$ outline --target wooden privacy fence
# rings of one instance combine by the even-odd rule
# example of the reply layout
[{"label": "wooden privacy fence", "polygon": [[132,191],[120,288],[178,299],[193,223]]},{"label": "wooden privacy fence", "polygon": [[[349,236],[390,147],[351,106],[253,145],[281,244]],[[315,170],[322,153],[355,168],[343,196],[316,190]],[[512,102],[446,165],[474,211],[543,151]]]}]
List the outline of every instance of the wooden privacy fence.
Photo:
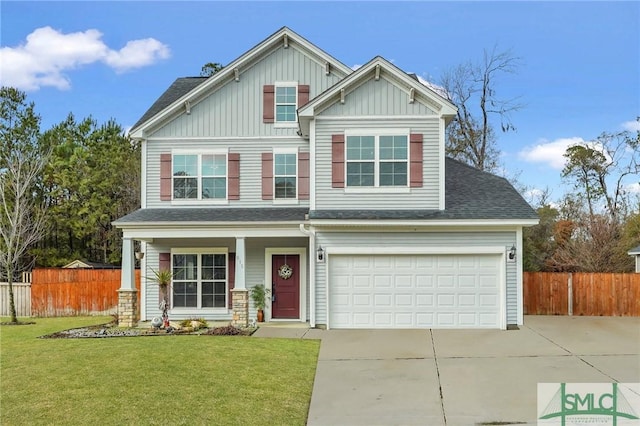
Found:
[{"label": "wooden privacy fence", "polygon": [[[117,312],[118,296],[117,291],[120,287],[121,270],[117,269],[34,269],[31,288],[31,316],[43,317],[100,314],[108,314]],[[136,287],[138,291],[138,307],[140,302],[140,271],[136,269]]]},{"label": "wooden privacy fence", "polygon": [[615,316],[640,316],[640,273],[566,273],[534,272],[525,272],[523,277],[524,314],[553,315]]},{"label": "wooden privacy fence", "polygon": [[[31,316],[31,288],[30,283],[14,283],[12,284],[14,296],[14,304],[16,311],[16,315],[20,317],[26,317]],[[10,308],[9,285],[6,283],[0,283],[0,316],[7,317],[10,315]]]}]

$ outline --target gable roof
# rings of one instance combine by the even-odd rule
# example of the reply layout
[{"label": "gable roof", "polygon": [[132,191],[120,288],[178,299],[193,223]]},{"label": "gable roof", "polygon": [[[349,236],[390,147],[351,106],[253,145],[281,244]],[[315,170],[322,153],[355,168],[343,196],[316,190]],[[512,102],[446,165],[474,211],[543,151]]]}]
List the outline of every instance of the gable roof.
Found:
[{"label": "gable roof", "polygon": [[414,90],[414,98],[418,98],[442,116],[449,120],[456,116],[457,107],[440,93],[432,88],[421,83],[416,75],[408,74],[381,56],[377,56],[370,61],[308,102],[297,110],[301,129],[303,136],[308,137],[310,120],[317,114],[339,100],[343,92],[347,97],[349,92],[371,78],[385,77],[409,93]]},{"label": "gable roof", "polygon": [[323,64],[328,63],[332,72],[337,72],[345,76],[353,72],[352,69],[308,41],[287,27],[283,27],[251,49],[240,56],[211,77],[205,77],[197,85],[195,81],[185,81],[191,79],[178,79],[154,104],[133,127],[130,132],[131,138],[144,138],[144,129],[160,122],[165,118],[177,113],[184,105],[187,100],[193,104],[205,97],[207,93],[215,87],[234,79],[236,72],[240,74],[254,62],[266,55],[275,47],[283,43],[294,45],[312,58]]}]

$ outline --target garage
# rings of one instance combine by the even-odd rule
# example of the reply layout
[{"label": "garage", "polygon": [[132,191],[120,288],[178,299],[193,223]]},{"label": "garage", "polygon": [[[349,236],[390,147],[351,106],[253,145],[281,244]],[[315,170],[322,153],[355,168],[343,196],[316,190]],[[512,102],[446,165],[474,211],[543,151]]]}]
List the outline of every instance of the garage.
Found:
[{"label": "garage", "polygon": [[340,254],[331,256],[329,262],[329,328],[501,328],[501,300],[503,277],[501,272],[502,255],[488,254],[366,255]]}]

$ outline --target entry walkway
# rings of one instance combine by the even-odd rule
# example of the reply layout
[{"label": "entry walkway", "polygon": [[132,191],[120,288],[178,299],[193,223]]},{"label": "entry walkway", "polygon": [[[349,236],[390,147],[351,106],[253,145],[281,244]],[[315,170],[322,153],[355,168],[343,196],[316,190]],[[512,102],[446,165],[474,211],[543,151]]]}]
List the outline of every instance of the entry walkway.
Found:
[{"label": "entry walkway", "polygon": [[487,330],[324,330],[281,327],[261,327],[254,336],[322,339],[307,425],[424,425],[537,424],[537,383],[640,382],[640,318],[618,317],[591,317],[527,316],[520,330],[507,331]]}]

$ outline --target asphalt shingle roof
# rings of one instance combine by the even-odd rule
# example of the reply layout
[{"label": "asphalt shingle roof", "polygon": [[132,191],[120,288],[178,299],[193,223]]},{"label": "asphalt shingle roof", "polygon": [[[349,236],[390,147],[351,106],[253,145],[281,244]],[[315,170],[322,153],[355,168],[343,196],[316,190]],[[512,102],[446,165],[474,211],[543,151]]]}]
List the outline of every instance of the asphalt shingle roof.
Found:
[{"label": "asphalt shingle roof", "polygon": [[357,219],[380,220],[389,219],[424,220],[428,219],[439,220],[500,219],[538,219],[537,214],[506,179],[479,170],[451,158],[445,158],[445,210],[378,210],[374,208],[367,210],[312,210],[308,216],[312,219]]},{"label": "asphalt shingle roof", "polygon": [[167,222],[257,222],[266,221],[273,222],[296,221],[305,221],[305,216],[308,212],[308,208],[224,208],[212,207],[210,208],[170,208],[148,209],[140,209],[125,216],[117,220],[116,223]]},{"label": "asphalt shingle roof", "polygon": [[381,210],[376,208],[361,210],[309,210],[305,208],[221,208],[217,207],[141,209],[117,220],[118,224],[152,222],[254,222],[305,221],[307,213],[311,219],[412,220],[472,220],[483,219],[506,220],[538,219],[536,213],[506,179],[481,171],[448,157],[445,162],[446,190],[445,210]]},{"label": "asphalt shingle roof", "polygon": [[171,85],[152,105],[134,125],[131,130],[132,131],[159,113],[174,102],[207,80],[208,77],[186,77],[176,79]]}]

